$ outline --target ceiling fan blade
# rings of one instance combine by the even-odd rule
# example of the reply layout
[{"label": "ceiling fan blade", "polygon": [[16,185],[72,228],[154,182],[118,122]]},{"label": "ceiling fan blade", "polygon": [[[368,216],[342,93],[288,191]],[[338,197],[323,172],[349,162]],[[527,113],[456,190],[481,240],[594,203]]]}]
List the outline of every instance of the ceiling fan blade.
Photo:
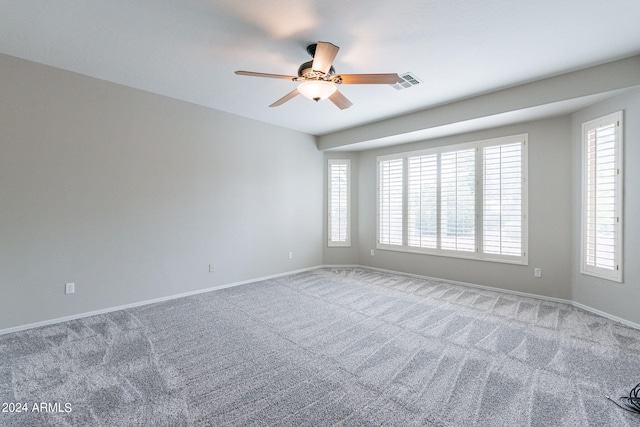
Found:
[{"label": "ceiling fan blade", "polygon": [[342,80],[342,84],[394,84],[398,82],[399,78],[398,74],[392,73],[385,74],[340,74],[339,76]]},{"label": "ceiling fan blade", "polygon": [[270,107],[276,107],[281,105],[293,98],[299,94],[297,88],[291,92],[286,95],[269,106]]},{"label": "ceiling fan blade", "polygon": [[320,71],[324,73],[328,73],[337,54],[339,49],[339,47],[327,42],[318,42],[315,51],[312,67],[314,71]]},{"label": "ceiling fan blade", "polygon": [[339,108],[342,110],[348,108],[353,105],[351,101],[350,101],[340,92],[336,90],[328,99],[332,102]]},{"label": "ceiling fan blade", "polygon": [[297,78],[296,76],[291,76],[275,74],[262,73],[246,71],[238,70],[240,71],[235,71],[235,74],[240,75],[249,76],[260,77],[273,78],[280,79],[293,80]]}]

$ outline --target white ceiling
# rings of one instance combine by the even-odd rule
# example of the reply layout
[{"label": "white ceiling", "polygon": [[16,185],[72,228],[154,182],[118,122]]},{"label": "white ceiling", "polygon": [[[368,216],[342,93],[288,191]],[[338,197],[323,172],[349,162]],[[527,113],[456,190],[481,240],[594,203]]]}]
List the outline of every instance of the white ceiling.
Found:
[{"label": "white ceiling", "polygon": [[[90,0],[0,0],[0,52],[75,72],[316,135],[321,135],[587,67],[640,53],[640,0],[404,0],[395,2],[368,0]],[[311,59],[304,47],[319,40],[332,42],[341,48],[334,63],[337,73],[413,72],[424,83],[399,92],[387,85],[345,85],[339,89],[355,104],[342,112],[328,101],[316,103],[300,96],[275,109],[267,106],[296,87],[294,82],[234,75],[235,69],[293,75],[300,64]]]}]

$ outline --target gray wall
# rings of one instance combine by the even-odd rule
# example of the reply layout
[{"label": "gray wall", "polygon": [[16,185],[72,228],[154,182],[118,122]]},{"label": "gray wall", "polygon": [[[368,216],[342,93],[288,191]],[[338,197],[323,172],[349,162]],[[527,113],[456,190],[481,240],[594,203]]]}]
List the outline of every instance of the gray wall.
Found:
[{"label": "gray wall", "polygon": [[[323,154],[318,151],[312,136],[6,56],[0,55],[0,330],[33,323],[319,265],[322,261]],[[76,294],[64,296],[65,282],[76,282]],[[216,272],[208,273],[208,265],[215,262]]]},{"label": "gray wall", "polygon": [[[359,184],[356,196],[358,208],[358,221],[354,229],[354,235],[357,239],[358,263],[362,265],[483,285],[565,299],[571,299],[571,168],[571,122],[569,116],[556,118],[422,142],[366,151],[359,153],[357,174]],[[375,248],[376,230],[376,159],[378,155],[474,141],[522,133],[529,133],[528,163],[529,169],[529,265],[525,266],[406,253],[375,249],[375,257],[370,255],[370,250]],[[325,261],[339,259],[339,251],[332,248],[325,248]],[[542,267],[542,278],[533,278],[533,267]],[[340,153],[333,152],[331,156],[340,157]]]},{"label": "gray wall", "polygon": [[[640,89],[606,101],[574,114],[572,118],[573,132],[573,234],[573,253],[572,276],[573,300],[577,302],[627,320],[640,324],[640,261],[640,189],[638,185],[640,181],[640,119]],[[581,168],[580,164],[581,154],[581,127],[584,122],[624,109],[624,216],[623,230],[624,256],[623,284],[580,274],[580,244]]]}]

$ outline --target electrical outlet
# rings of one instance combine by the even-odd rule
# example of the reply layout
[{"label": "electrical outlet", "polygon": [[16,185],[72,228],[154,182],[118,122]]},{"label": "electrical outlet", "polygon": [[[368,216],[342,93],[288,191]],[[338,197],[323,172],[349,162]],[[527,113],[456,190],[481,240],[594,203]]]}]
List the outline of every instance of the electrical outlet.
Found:
[{"label": "electrical outlet", "polygon": [[370,251],[370,255],[373,256],[375,256],[375,252],[374,249],[371,249]]},{"label": "electrical outlet", "polygon": [[543,277],[542,276],[542,272],[541,268],[534,268],[534,277],[539,278]]},{"label": "electrical outlet", "polygon": [[72,283],[66,283],[65,288],[65,294],[71,294],[75,293],[75,283],[71,282]]},{"label": "electrical outlet", "polygon": [[293,259],[293,252],[288,252],[288,259]]},{"label": "electrical outlet", "polygon": [[212,273],[214,272],[214,264],[209,264],[209,272]]}]

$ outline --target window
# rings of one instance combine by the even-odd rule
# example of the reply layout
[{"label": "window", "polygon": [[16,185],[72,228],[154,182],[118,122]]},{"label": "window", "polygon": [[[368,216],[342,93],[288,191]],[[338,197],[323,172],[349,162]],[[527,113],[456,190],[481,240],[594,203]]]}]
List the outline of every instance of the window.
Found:
[{"label": "window", "polygon": [[[438,203],[438,154],[421,155],[408,158],[408,168],[409,172],[408,181],[408,245],[413,247],[434,249],[438,247]],[[401,192],[401,187],[396,191]]]},{"label": "window", "polygon": [[350,246],[350,160],[346,159],[328,159],[328,246]]},{"label": "window", "polygon": [[378,239],[379,243],[389,245],[402,245],[403,239],[403,196],[402,192],[403,184],[403,164],[402,159],[392,159],[379,162],[379,234]]},{"label": "window", "polygon": [[476,248],[475,241],[476,212],[475,187],[476,182],[475,173],[475,149],[456,150],[458,151],[442,153],[440,157],[440,215],[441,249],[454,251],[475,252]]},{"label": "window", "polygon": [[582,273],[620,282],[622,281],[622,198],[623,190],[622,167],[622,111],[583,124],[582,129],[583,158],[582,173]]},{"label": "window", "polygon": [[527,264],[527,226],[526,134],[503,138],[378,157],[378,248],[411,252]]},{"label": "window", "polygon": [[483,205],[483,252],[494,256],[517,257],[521,255],[524,246],[523,239],[524,235],[523,230],[523,193],[522,189],[524,180],[522,142],[501,144],[487,144],[482,147],[483,181],[483,193],[482,197]]}]

